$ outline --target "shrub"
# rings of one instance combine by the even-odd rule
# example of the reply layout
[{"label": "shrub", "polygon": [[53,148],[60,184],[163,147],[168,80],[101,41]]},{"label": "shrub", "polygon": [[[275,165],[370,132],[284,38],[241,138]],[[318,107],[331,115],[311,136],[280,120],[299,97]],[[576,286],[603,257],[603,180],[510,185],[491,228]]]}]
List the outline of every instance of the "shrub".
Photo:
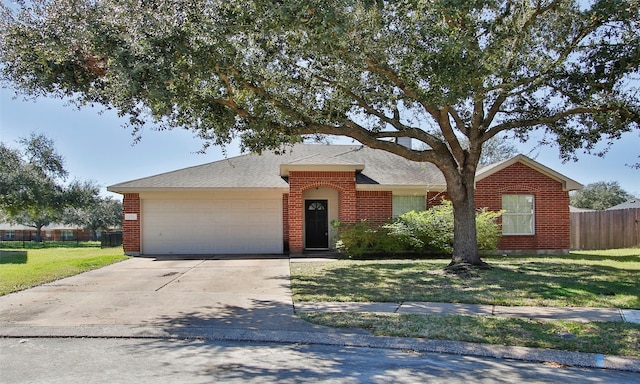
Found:
[{"label": "shrub", "polygon": [[357,258],[365,255],[384,254],[394,254],[402,250],[402,242],[392,236],[384,225],[380,225],[365,220],[352,224],[345,224],[337,221],[331,222],[338,233],[338,240],[335,248],[351,258]]},{"label": "shrub", "polygon": [[405,233],[410,239],[404,243],[412,245],[411,251],[419,253],[431,252],[442,253],[451,253],[453,249],[453,213],[452,204],[445,200],[442,204],[425,211],[410,211],[400,216],[389,226],[394,227],[394,231]]},{"label": "shrub", "polygon": [[476,215],[476,224],[478,247],[481,250],[486,250],[488,251],[497,249],[499,241],[502,235],[501,229],[497,222],[498,218],[502,215],[503,211],[490,211],[483,207]]},{"label": "shrub", "polygon": [[[452,202],[444,200],[442,204],[425,211],[410,211],[398,217],[393,221],[382,224],[376,224],[365,221],[353,224],[346,224],[338,222],[333,222],[338,234],[336,248],[350,258],[356,258],[364,256],[382,255],[389,256],[404,254],[451,254],[453,250],[453,227],[454,223]],[[501,213],[483,209],[477,211],[476,222],[478,241],[478,248],[482,250],[496,250],[501,233],[497,220]]]}]

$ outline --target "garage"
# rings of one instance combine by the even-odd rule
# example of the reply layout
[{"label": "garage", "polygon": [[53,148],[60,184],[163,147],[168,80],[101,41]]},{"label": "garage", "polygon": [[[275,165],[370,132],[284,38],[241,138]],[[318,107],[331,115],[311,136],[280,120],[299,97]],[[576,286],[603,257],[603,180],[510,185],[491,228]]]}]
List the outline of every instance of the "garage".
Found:
[{"label": "garage", "polygon": [[227,192],[192,196],[182,194],[177,198],[145,198],[141,195],[141,233],[142,245],[141,253],[146,255],[175,254],[281,254],[283,249],[282,202],[281,194],[252,194]]}]

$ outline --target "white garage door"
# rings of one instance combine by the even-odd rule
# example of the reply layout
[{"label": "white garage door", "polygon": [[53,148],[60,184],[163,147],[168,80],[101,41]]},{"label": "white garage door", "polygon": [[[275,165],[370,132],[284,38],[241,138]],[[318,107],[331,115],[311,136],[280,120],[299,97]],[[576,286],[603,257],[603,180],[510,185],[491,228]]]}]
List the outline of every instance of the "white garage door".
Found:
[{"label": "white garage door", "polygon": [[205,200],[142,200],[142,253],[150,255],[157,254],[276,254],[283,252],[282,216],[282,200],[280,198],[267,200],[227,199]]}]

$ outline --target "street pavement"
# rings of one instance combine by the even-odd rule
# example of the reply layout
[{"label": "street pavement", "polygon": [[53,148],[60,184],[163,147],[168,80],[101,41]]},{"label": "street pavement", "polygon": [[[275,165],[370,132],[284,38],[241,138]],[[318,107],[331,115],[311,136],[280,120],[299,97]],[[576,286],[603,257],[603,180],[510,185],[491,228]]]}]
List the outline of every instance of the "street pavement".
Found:
[{"label": "street pavement", "polygon": [[[419,339],[370,336],[368,331],[335,329],[310,324],[297,317],[294,312],[325,310],[383,311],[421,313],[459,313],[505,316],[506,307],[463,306],[437,303],[405,303],[399,304],[363,303],[293,303],[289,277],[289,259],[279,258],[208,260],[188,260],[165,258],[133,258],[116,264],[30,289],[0,297],[0,337],[23,339],[42,337],[170,339],[200,339],[221,342],[262,342],[403,350],[513,359],[536,362],[553,362],[566,366],[605,368],[640,372],[640,359],[542,349]],[[618,310],[577,309],[571,316],[603,321],[626,321],[636,313],[625,315]],[[549,319],[560,316],[561,310],[535,308],[537,315]],[[531,309],[511,308],[513,316],[536,317]]]},{"label": "street pavement", "polygon": [[160,339],[12,338],[0,338],[0,382],[15,384],[95,384],[134,383],[138,384],[207,383],[408,383],[442,383],[446,384],[493,383],[597,383],[602,384],[637,383],[640,374],[634,372],[561,366],[557,364],[542,364],[523,361],[395,349],[380,349],[297,343],[265,343],[209,340],[203,339]]}]

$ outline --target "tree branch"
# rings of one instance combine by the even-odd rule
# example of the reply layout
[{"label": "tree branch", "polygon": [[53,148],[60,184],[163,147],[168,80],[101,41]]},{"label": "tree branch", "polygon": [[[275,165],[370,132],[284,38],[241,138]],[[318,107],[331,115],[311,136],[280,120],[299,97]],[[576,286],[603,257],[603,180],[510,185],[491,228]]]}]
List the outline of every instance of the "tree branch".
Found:
[{"label": "tree branch", "polygon": [[423,102],[419,97],[416,91],[406,85],[406,83],[396,74],[392,70],[385,67],[378,65],[374,60],[370,59],[366,61],[368,70],[383,75],[389,79],[393,84],[403,91],[406,95],[420,103],[427,113],[428,113],[437,121],[440,116],[440,112],[438,108],[429,105]]},{"label": "tree branch", "polygon": [[592,108],[586,107],[577,107],[565,110],[556,114],[546,117],[542,117],[534,119],[512,121],[499,124],[491,128],[487,138],[491,137],[502,131],[518,128],[527,127],[532,127],[536,126],[556,123],[561,120],[571,116],[603,113],[608,112],[618,112],[624,117],[640,125],[640,114],[620,108],[603,106],[605,107]]},{"label": "tree branch", "polygon": [[356,94],[352,91],[330,79],[318,75],[314,75],[315,78],[327,84],[329,84],[341,90],[356,102],[361,107],[371,115],[375,116],[382,121],[391,125],[399,131],[401,131],[411,128],[400,122],[399,112],[396,107],[394,111],[394,117],[390,118],[369,104],[361,97]]},{"label": "tree branch", "polygon": [[[441,116],[439,120],[439,125],[445,139],[451,148],[451,152],[455,158],[458,164],[463,164],[465,157],[465,153],[457,137],[454,132],[449,119],[449,115],[457,115],[457,112],[453,108],[449,107],[442,108]],[[464,127],[464,124],[458,115],[458,117]]]},{"label": "tree branch", "polygon": [[356,140],[366,146],[371,148],[384,150],[396,154],[409,160],[420,162],[431,162],[437,165],[443,164],[441,154],[445,151],[449,152],[445,145],[441,142],[434,148],[422,150],[414,150],[391,141],[380,139],[396,137],[411,137],[426,142],[427,133],[417,128],[411,128],[407,131],[401,132],[372,132],[354,122],[350,121],[341,126],[335,126],[324,124],[311,123],[297,132],[300,134],[321,134],[346,136]]}]

